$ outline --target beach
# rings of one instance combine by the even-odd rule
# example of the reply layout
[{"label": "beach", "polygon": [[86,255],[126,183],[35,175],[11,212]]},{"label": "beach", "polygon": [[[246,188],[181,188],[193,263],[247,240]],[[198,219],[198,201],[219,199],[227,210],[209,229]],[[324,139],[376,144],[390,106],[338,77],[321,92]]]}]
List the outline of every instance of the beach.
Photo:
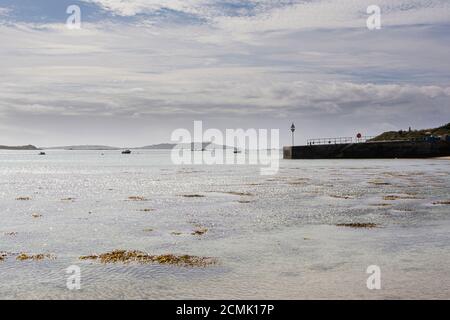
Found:
[{"label": "beach", "polygon": [[[264,177],[256,165],[173,165],[168,150],[136,150],[130,155],[123,155],[118,151],[80,151],[46,150],[46,156],[38,156],[36,151],[0,151],[0,254],[0,299],[330,299],[450,299],[449,265],[450,261],[450,163],[440,159],[342,160],[280,160],[279,173]],[[88,256],[98,257],[116,250],[135,251],[140,253],[133,261],[90,259],[79,259]],[[381,290],[368,290],[366,269],[372,265],[379,266],[381,271]],[[81,269],[81,290],[69,290],[66,285],[68,276],[65,269],[75,265]],[[215,261],[205,264],[174,263],[159,258],[164,255],[195,257],[196,261]]]}]

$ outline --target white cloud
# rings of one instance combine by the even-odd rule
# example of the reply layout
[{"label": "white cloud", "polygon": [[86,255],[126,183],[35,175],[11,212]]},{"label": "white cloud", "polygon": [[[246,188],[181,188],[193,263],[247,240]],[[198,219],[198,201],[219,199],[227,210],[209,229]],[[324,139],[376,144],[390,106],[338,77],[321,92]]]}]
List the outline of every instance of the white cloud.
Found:
[{"label": "white cloud", "polygon": [[[87,2],[95,3],[116,15],[125,16],[134,16],[138,14],[153,13],[163,9],[173,10],[178,12],[191,14],[208,21],[215,26],[229,31],[240,32],[262,32],[266,31],[320,28],[342,28],[355,27],[364,28],[367,17],[366,10],[368,6],[374,4],[373,1],[361,0],[312,0],[308,1],[294,0],[257,0],[245,1],[246,5],[239,10],[225,10],[240,2],[235,1],[192,0],[83,0]],[[435,23],[448,23],[450,19],[450,2],[446,0],[377,0],[375,4],[381,7],[383,26]]]},{"label": "white cloud", "polygon": [[86,2],[94,3],[99,5],[103,8],[117,15],[124,16],[132,16],[143,13],[149,13],[164,9],[168,9],[186,13],[199,14],[206,11],[203,9],[205,5],[210,5],[212,1],[206,0],[83,0]]},{"label": "white cloud", "polygon": [[[276,7],[270,10],[262,12],[254,16],[232,17],[216,17],[213,22],[221,28],[236,33],[261,32],[284,30],[315,29],[356,28],[365,28],[367,16],[366,9],[374,1],[348,0],[335,1],[327,0],[317,0],[298,3],[290,6]],[[381,8],[383,27],[391,26],[443,23],[450,23],[450,2],[443,0],[379,0],[375,2]]]},{"label": "white cloud", "polygon": [[[131,122],[134,130],[137,121],[145,118],[144,128],[153,121],[153,126],[173,126],[172,120],[188,121],[198,119],[229,123],[244,121],[241,126],[261,118],[270,120],[269,125],[279,126],[288,119],[306,119],[317,124],[310,127],[312,134],[325,119],[334,120],[329,127],[336,131],[361,125],[378,131],[380,126],[392,128],[397,123],[441,120],[449,117],[450,93],[450,71],[448,43],[448,26],[439,25],[448,15],[448,1],[378,1],[387,14],[383,17],[384,29],[370,33],[365,27],[365,1],[299,1],[295,6],[287,6],[288,1],[258,1],[255,8],[232,14],[220,11],[213,1],[130,1],[92,0],[118,15],[132,16],[165,8],[196,15],[207,20],[205,24],[146,24],[140,20],[129,23],[115,21],[85,22],[81,30],[68,30],[64,24],[31,24],[21,23],[0,25],[0,70],[0,112],[2,119],[13,127],[25,121],[31,130],[46,124],[56,126],[52,121],[56,116],[61,127],[74,121],[74,128],[88,126],[89,120]],[[94,123],[92,131],[98,126],[105,130],[106,125]],[[414,26],[422,23],[430,25]]]},{"label": "white cloud", "polygon": [[0,16],[7,16],[11,11],[11,9],[10,8],[6,8],[0,7]]}]

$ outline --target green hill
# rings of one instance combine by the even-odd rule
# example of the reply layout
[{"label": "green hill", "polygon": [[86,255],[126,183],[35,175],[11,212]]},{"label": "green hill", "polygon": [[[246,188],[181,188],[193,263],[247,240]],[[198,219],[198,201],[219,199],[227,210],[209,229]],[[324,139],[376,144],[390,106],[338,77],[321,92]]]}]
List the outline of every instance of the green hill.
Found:
[{"label": "green hill", "polygon": [[385,132],[381,134],[370,140],[371,141],[378,141],[401,140],[407,140],[422,139],[426,137],[431,135],[435,136],[450,135],[450,123],[445,125],[437,128],[418,130],[409,130],[391,131]]}]

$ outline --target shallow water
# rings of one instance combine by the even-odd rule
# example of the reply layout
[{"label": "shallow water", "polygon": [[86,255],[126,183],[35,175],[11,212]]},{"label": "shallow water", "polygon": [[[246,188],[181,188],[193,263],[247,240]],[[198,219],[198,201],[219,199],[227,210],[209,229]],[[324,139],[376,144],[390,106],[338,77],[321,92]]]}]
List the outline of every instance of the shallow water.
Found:
[{"label": "shallow water", "polygon": [[[180,299],[263,298],[282,299],[433,298],[450,299],[450,205],[435,203],[450,200],[450,161],[443,160],[281,160],[279,173],[272,176],[261,176],[259,167],[247,165],[172,165],[168,151],[136,151],[131,155],[122,155],[116,151],[48,151],[46,156],[38,156],[36,151],[0,151],[0,252],[50,253],[56,256],[55,260],[33,261],[17,261],[13,255],[0,263],[0,298],[101,299]],[[171,253],[215,257],[220,262],[215,266],[200,268],[147,264],[104,264],[78,260],[79,256],[110,251],[116,249],[140,250],[153,254]],[[66,288],[66,267],[77,264],[82,270],[81,291],[71,291]],[[367,290],[368,265],[378,265],[381,269],[381,290]],[[355,223],[368,222],[379,224],[379,228],[361,229],[335,226],[340,223]],[[197,227],[205,227],[209,231],[200,237],[191,234]],[[389,194],[404,197],[393,201],[382,199]],[[129,201],[130,196],[144,197],[146,201]],[[205,197],[183,197],[197,193]],[[15,200],[19,197],[29,197],[31,200]]]}]

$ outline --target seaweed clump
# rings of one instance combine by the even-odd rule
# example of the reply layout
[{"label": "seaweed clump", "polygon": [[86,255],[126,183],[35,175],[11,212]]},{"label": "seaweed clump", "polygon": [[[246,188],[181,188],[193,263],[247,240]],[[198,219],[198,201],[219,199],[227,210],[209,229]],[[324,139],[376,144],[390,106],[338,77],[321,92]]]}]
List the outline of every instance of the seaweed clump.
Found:
[{"label": "seaweed clump", "polygon": [[140,196],[132,196],[128,197],[128,200],[131,201],[144,201],[148,200],[144,197]]},{"label": "seaweed clump", "polygon": [[152,263],[156,263],[168,265],[173,265],[189,267],[204,267],[215,264],[216,262],[215,258],[184,255],[165,254],[161,255],[150,255],[144,252],[140,251],[115,250],[111,252],[98,255],[92,255],[79,257],[82,260],[96,260],[106,264],[109,263],[130,263],[134,262],[142,264]]},{"label": "seaweed clump", "polygon": [[209,230],[206,228],[199,228],[195,230],[190,234],[193,235],[200,236],[206,233]]},{"label": "seaweed clump", "polygon": [[224,192],[227,194],[239,196],[253,196],[253,194],[248,192],[240,192],[230,191],[228,192]]},{"label": "seaweed clump", "polygon": [[336,225],[337,226],[347,227],[354,228],[374,228],[378,227],[378,225],[374,223],[341,223]]},{"label": "seaweed clump", "polygon": [[383,185],[392,185],[391,183],[380,180],[372,180],[368,182],[370,184],[382,186]]},{"label": "seaweed clump", "polygon": [[24,253],[20,253],[16,258],[16,260],[23,261],[31,260],[36,261],[38,261],[46,259],[55,259],[55,257],[49,254],[39,254],[31,255]]},{"label": "seaweed clump", "polygon": [[399,195],[388,195],[383,197],[383,200],[391,201],[403,199],[418,199],[418,198],[412,195],[401,196]]},{"label": "seaweed clump", "polygon": [[432,203],[435,205],[450,205],[450,200],[447,200],[443,201],[438,201]]},{"label": "seaweed clump", "polygon": [[388,203],[376,203],[372,204],[369,205],[373,206],[379,206],[381,207],[392,206],[392,204]]},{"label": "seaweed clump", "polygon": [[329,196],[333,198],[344,199],[354,199],[350,196],[346,195],[331,195]]}]

